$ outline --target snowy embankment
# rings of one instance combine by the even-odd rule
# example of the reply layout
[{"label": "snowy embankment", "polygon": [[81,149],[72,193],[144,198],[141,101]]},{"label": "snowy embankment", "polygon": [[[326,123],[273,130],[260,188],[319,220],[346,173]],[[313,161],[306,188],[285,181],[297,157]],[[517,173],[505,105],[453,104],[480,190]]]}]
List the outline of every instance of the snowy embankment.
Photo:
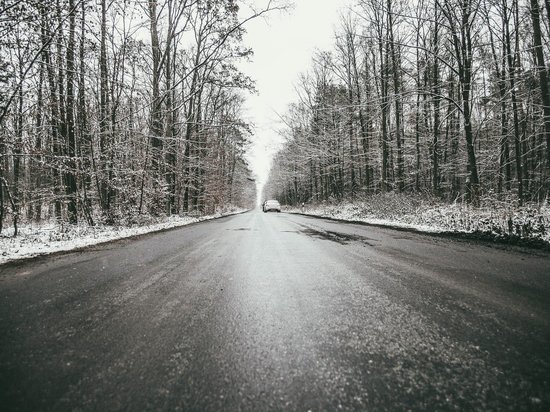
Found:
[{"label": "snowy embankment", "polygon": [[82,225],[60,225],[56,223],[48,224],[20,225],[18,237],[13,237],[13,228],[5,228],[0,236],[0,265],[9,261],[32,257],[64,251],[68,251],[102,243],[177,227],[184,226],[189,224],[244,212],[246,209],[231,209],[231,211],[196,217],[182,216],[172,216],[158,219],[147,224],[136,226],[116,226],[98,225],[94,226]]},{"label": "snowy embankment", "polygon": [[430,199],[421,199],[411,196],[392,194],[370,196],[366,199],[336,203],[306,204],[303,208],[284,208],[287,212],[300,213],[347,221],[351,221],[431,233],[447,233],[475,238],[550,248],[550,205],[539,206],[513,207],[508,204],[494,202],[475,208],[463,203],[446,204]]}]

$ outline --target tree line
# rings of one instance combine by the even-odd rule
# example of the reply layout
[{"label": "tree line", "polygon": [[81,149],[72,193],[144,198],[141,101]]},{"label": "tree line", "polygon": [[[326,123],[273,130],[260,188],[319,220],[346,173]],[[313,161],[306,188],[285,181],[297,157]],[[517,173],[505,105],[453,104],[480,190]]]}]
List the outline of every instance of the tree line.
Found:
[{"label": "tree line", "polygon": [[550,91],[548,81],[550,46],[550,2],[545,0],[543,6],[536,0],[360,0],[342,14],[333,50],[315,52],[312,70],[300,77],[297,103],[293,104],[284,118],[286,146],[275,158],[266,193],[289,204],[334,199],[352,199],[356,196],[390,191],[428,194],[452,201],[459,199],[478,205],[486,198],[521,205],[527,202],[544,202],[550,193]]},{"label": "tree line", "polygon": [[269,0],[262,9],[253,9],[243,17],[236,0],[151,0],[147,1],[67,0],[5,0],[0,2],[0,231],[7,218],[17,227],[18,222],[53,218],[65,222],[109,223],[130,222],[142,214],[210,213],[227,204],[246,206],[255,200],[255,186],[244,155],[252,130],[242,119],[243,92],[255,89],[252,80],[238,70],[237,63],[253,52],[242,44],[245,22],[276,9]]}]

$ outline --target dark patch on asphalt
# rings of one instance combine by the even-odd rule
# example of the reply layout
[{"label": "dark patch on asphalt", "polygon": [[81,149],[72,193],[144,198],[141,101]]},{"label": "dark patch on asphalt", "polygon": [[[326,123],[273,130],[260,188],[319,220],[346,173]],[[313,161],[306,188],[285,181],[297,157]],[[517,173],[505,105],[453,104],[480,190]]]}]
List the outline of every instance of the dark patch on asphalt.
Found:
[{"label": "dark patch on asphalt", "polygon": [[241,231],[251,231],[251,228],[239,228],[235,229],[228,229],[226,230]]},{"label": "dark patch on asphalt", "polygon": [[342,245],[348,244],[352,242],[360,242],[366,244],[370,246],[375,246],[367,240],[370,240],[362,236],[342,233],[341,232],[327,231],[318,231],[314,229],[310,228],[305,228],[300,232],[315,238],[328,240],[336,242]]},{"label": "dark patch on asphalt", "polygon": [[526,254],[530,254],[545,257],[550,250],[550,243],[542,239],[525,239],[515,235],[505,235],[479,231],[469,232],[457,232],[453,231],[435,232],[427,232],[415,228],[395,226],[390,224],[384,224],[370,223],[358,220],[346,220],[323,216],[319,216],[302,213],[296,213],[294,212],[290,214],[300,215],[306,218],[324,220],[346,224],[367,226],[384,229],[386,231],[392,231],[407,232],[417,235],[431,237],[432,239],[439,238],[461,241],[470,244],[471,241],[476,241],[482,245],[502,250],[511,250]]}]

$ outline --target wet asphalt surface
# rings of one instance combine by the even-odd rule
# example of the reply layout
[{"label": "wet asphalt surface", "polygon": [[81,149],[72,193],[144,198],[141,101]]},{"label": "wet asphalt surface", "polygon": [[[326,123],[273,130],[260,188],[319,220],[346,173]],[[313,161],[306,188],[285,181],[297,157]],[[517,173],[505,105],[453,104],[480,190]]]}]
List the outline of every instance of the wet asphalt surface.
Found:
[{"label": "wet asphalt surface", "polygon": [[212,410],[313,410],[550,410],[550,253],[442,238],[295,215],[254,212],[192,225],[183,228],[11,266],[0,266],[0,409],[5,410]]}]

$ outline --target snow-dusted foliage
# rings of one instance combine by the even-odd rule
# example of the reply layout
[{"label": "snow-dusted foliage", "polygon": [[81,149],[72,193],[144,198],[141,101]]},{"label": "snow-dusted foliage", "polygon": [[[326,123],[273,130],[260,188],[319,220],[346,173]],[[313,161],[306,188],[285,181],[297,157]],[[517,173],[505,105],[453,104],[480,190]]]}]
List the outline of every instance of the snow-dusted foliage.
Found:
[{"label": "snow-dusted foliage", "polygon": [[252,208],[256,198],[254,180],[245,155],[252,138],[252,126],[246,121],[244,96],[254,89],[253,81],[237,67],[253,53],[243,42],[244,24],[275,9],[275,2],[239,12],[239,4],[222,0],[196,1],[66,1],[56,2],[24,0],[1,2],[0,80],[0,234],[12,225],[16,236],[18,227],[53,220],[73,224],[85,222],[89,225],[125,225],[133,220],[139,223],[143,215],[211,214],[228,203]]},{"label": "snow-dusted foliage", "polygon": [[429,232],[451,232],[479,234],[494,239],[541,241],[550,244],[550,205],[531,205],[513,208],[504,203],[491,203],[483,204],[477,208],[465,203],[457,203],[447,204],[432,198],[422,198],[411,195],[389,193],[369,196],[360,200],[340,202],[325,202],[314,204],[305,204],[303,208],[286,208],[291,212],[301,212],[314,215],[350,221],[357,221],[419,230]]},{"label": "snow-dusted foliage", "polygon": [[180,216],[159,217],[143,216],[139,224],[114,226],[102,225],[90,226],[83,223],[79,225],[64,224],[60,225],[56,223],[27,225],[20,227],[18,236],[14,237],[12,228],[4,231],[0,237],[0,265],[9,261],[57,252],[72,250],[124,238],[186,225],[223,216],[242,212],[244,209],[232,206],[219,210],[214,214],[210,215]]},{"label": "snow-dusted foliage", "polygon": [[[548,212],[538,207],[550,198],[550,90],[547,86],[548,31],[540,28],[540,21],[547,21],[549,9],[539,9],[536,1],[531,3],[530,16],[524,3],[516,0],[501,2],[467,0],[438,2],[359,0],[350,5],[349,13],[341,16],[332,47],[314,52],[311,69],[301,76],[296,88],[297,96],[285,115],[284,145],[274,158],[270,176],[264,190],[264,198],[275,198],[284,204],[298,206],[303,203],[340,202],[339,206],[314,209],[338,217],[360,219],[382,219],[405,225],[421,225],[438,230],[486,233],[501,237],[547,239]],[[434,200],[418,200],[419,194],[432,195]]]}]

